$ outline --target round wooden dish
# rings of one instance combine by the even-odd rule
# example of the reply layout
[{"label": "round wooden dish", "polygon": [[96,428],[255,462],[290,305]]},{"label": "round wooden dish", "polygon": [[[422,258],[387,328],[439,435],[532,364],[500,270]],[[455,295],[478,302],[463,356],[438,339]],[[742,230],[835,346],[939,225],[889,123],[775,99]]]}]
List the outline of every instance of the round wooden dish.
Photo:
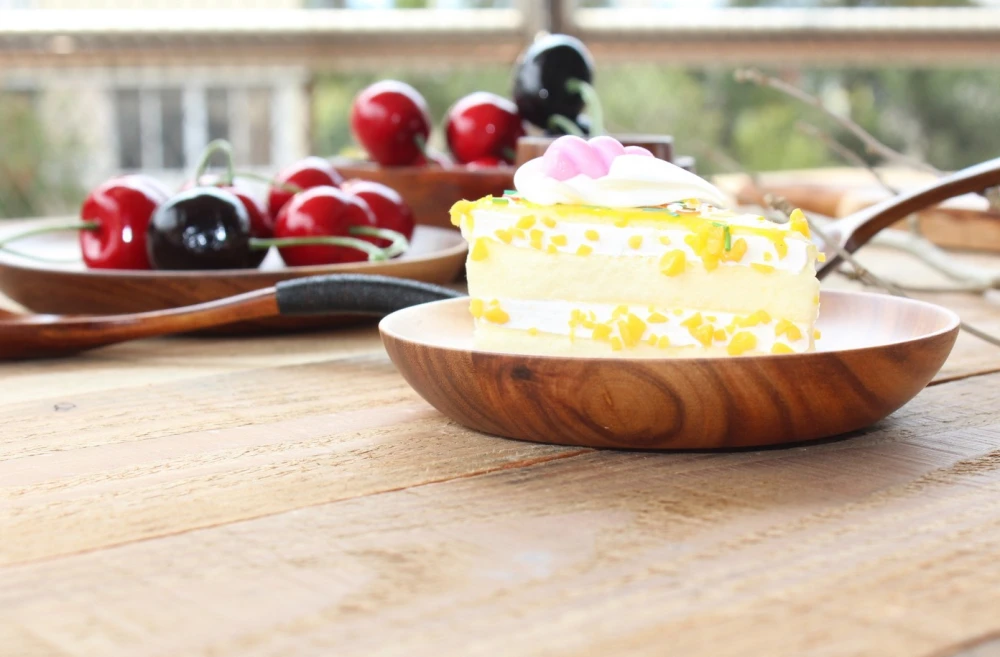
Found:
[{"label": "round wooden dish", "polygon": [[407,308],[385,318],[379,326],[389,356],[412,387],[440,411],[457,422],[489,434],[543,443],[633,449],[704,449],[754,447],[819,439],[859,430],[888,416],[916,395],[939,370],[953,347],[958,331],[958,317],[949,310],[923,302],[882,295],[823,291],[818,351],[806,354],[725,358],[650,359],[542,357],[479,351],[472,347],[472,325],[467,299],[446,300]]},{"label": "round wooden dish", "polygon": [[[61,233],[24,239],[16,244],[20,251],[42,257],[78,260],[70,264],[51,264],[0,252],[0,292],[32,312],[63,315],[118,314],[161,310],[211,301],[272,286],[279,281],[321,274],[346,273],[376,274],[440,284],[452,283],[463,267],[467,250],[466,243],[456,230],[418,225],[409,251],[401,257],[388,262],[358,263],[309,267],[286,267],[273,249],[259,269],[204,271],[133,271],[89,270],[80,262],[77,237],[71,233]],[[211,331],[224,334],[250,332],[284,331],[361,322],[356,316],[329,315],[321,317],[278,317],[230,325]],[[23,230],[26,222],[19,222],[19,228],[10,232]]]}]

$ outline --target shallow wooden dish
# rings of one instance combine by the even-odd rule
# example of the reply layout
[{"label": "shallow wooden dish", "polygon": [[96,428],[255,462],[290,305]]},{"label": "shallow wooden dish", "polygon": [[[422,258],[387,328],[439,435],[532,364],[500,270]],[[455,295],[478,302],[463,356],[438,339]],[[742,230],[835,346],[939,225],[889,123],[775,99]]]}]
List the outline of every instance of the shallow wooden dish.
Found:
[{"label": "shallow wooden dish", "polygon": [[[51,264],[0,252],[0,293],[36,313],[65,315],[88,314],[119,314],[161,310],[211,301],[272,286],[279,281],[321,274],[346,273],[376,274],[440,284],[453,282],[464,265],[468,246],[456,230],[418,225],[409,252],[392,261],[377,263],[358,263],[309,267],[286,267],[273,249],[259,269],[179,272],[89,270],[79,261],[68,264]],[[224,333],[283,331],[356,323],[360,318],[333,314],[321,317],[277,317],[229,325],[211,332]],[[58,233],[19,241],[16,248],[26,253],[49,258],[79,259],[79,248],[75,233]],[[19,222],[19,227],[9,232],[20,232],[28,222]]]},{"label": "shallow wooden dish", "polygon": [[703,449],[753,447],[820,439],[859,430],[886,417],[920,392],[945,362],[958,334],[958,317],[950,311],[924,302],[874,294],[824,291],[822,297],[819,350],[809,354],[731,358],[652,359],[536,357],[477,351],[472,348],[472,321],[463,298],[408,307],[383,319],[379,327],[389,356],[412,387],[440,411],[457,422],[485,433],[537,442],[612,448],[647,449]]}]

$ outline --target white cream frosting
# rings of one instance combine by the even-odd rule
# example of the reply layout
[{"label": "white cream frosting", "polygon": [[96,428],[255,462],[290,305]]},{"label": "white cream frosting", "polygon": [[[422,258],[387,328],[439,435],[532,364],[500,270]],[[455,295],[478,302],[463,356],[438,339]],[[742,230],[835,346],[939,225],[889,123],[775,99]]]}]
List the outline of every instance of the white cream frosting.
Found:
[{"label": "white cream frosting", "polygon": [[[590,246],[593,254],[617,257],[660,257],[668,251],[681,250],[692,261],[701,260],[684,238],[693,233],[681,226],[647,227],[634,226],[618,227],[612,225],[561,221],[550,229],[537,222],[535,227],[544,231],[543,248],[551,244],[550,238],[555,235],[566,235],[566,245],[555,247],[558,253],[575,254],[581,245]],[[747,245],[746,253],[739,261],[720,261],[720,267],[760,265],[770,266],[779,271],[799,273],[812,265],[811,241],[799,237],[799,233],[791,233],[786,241],[787,253],[782,259],[773,241],[765,236],[751,233],[734,232],[732,240],[744,239]],[[496,230],[512,230],[522,215],[505,211],[493,212],[481,210],[476,213],[473,229],[469,230],[464,222],[462,226],[464,237],[471,243],[479,238],[498,239]],[[727,218],[726,222],[733,226],[761,227],[762,220],[769,229],[778,226],[754,215],[743,215]],[[521,248],[530,248],[530,241],[525,230],[525,238],[512,237],[510,245]],[[642,238],[640,248],[633,248],[628,241],[636,235]],[[595,241],[587,239],[586,232],[594,230],[600,237]],[[661,237],[666,237],[670,244],[664,244]]]},{"label": "white cream frosting", "polygon": [[[571,336],[575,339],[591,339],[592,330],[581,326],[571,327],[571,321],[574,311],[593,314],[597,323],[607,323],[621,306],[616,304],[571,302],[555,300],[498,299],[498,305],[510,318],[500,326],[505,329],[527,331],[534,329],[541,333],[563,336]],[[737,316],[732,313],[707,310],[682,309],[679,315],[673,309],[651,309],[667,318],[665,323],[648,323],[639,343],[646,343],[650,335],[667,337],[671,347],[704,347],[683,323],[700,312],[704,320],[718,328],[723,328],[731,324]],[[755,336],[757,344],[755,351],[769,353],[775,343],[782,343],[797,353],[809,351],[812,343],[809,324],[802,322],[791,322],[799,331],[802,337],[791,341],[786,333],[776,338],[775,324],[782,318],[772,318],[769,322],[738,328],[733,332],[750,332]],[[627,311],[646,321],[652,313],[648,305],[626,305]],[[725,347],[733,333],[727,333],[726,340],[713,343]],[[485,318],[478,318],[476,324],[489,323]],[[620,335],[615,327],[611,336]]]},{"label": "white cream frosting", "polygon": [[541,205],[567,204],[590,205],[611,208],[650,207],[691,199],[707,201],[722,207],[728,205],[728,199],[720,190],[706,180],[667,161],[647,156],[625,154],[612,160],[607,176],[593,178],[580,174],[563,182],[545,175],[541,157],[528,161],[515,171],[514,184],[520,196],[531,202]]}]

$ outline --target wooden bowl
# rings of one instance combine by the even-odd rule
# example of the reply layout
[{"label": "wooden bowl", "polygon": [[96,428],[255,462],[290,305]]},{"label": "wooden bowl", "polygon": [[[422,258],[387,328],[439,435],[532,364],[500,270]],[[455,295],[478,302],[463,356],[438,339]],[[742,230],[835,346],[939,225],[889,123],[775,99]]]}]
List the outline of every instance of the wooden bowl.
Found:
[{"label": "wooden bowl", "polygon": [[456,422],[488,434],[543,443],[629,449],[708,449],[764,446],[824,438],[859,430],[888,416],[922,390],[944,363],[956,340],[959,319],[952,311],[924,302],[876,294],[823,291],[820,322],[822,336],[814,353],[731,358],[651,359],[541,357],[478,351],[472,347],[472,321],[464,298],[410,307],[382,319],[380,328],[387,353],[410,385],[436,408]]},{"label": "wooden bowl", "polygon": [[[418,225],[408,253],[392,261],[304,267],[286,267],[273,249],[259,269],[204,271],[135,271],[89,270],[81,263],[58,265],[31,260],[0,252],[0,292],[32,312],[64,315],[85,314],[121,314],[160,310],[211,301],[272,286],[279,281],[320,274],[343,273],[377,274],[440,284],[453,282],[464,265],[467,249],[466,243],[457,231]],[[280,317],[229,325],[211,332],[224,334],[294,330],[357,323],[360,318],[348,316]],[[17,244],[21,251],[38,256],[54,258],[79,258],[79,247],[75,233],[59,233],[25,239]],[[20,228],[11,232],[20,232],[27,222],[19,222]]]},{"label": "wooden bowl", "polygon": [[383,168],[369,162],[334,158],[331,163],[346,179],[357,178],[382,183],[396,190],[413,210],[417,223],[423,225],[451,228],[449,210],[454,203],[460,200],[475,200],[488,195],[502,196],[504,191],[513,187],[514,167],[476,170],[462,168],[420,167],[403,167]]}]

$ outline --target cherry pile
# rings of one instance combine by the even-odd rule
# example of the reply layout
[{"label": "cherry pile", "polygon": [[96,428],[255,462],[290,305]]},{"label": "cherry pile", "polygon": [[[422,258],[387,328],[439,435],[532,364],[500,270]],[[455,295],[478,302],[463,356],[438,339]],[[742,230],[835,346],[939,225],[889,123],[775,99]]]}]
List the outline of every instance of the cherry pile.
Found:
[{"label": "cherry pile", "polygon": [[[541,129],[548,136],[602,134],[600,102],[591,84],[593,79],[593,61],[588,49],[578,40],[568,35],[552,34],[539,37],[521,55],[514,72],[513,101],[486,91],[478,91],[462,97],[452,105],[445,116],[443,130],[453,162],[469,169],[493,168],[515,163],[517,141],[526,134],[525,121]],[[436,165],[450,167],[452,163],[447,156],[427,149],[432,123],[427,103],[416,89],[401,81],[383,80],[366,87],[355,97],[351,110],[351,128],[355,139],[365,150],[372,161],[383,167]],[[590,109],[592,117],[582,114],[584,106]]]},{"label": "cherry pile", "polygon": [[[415,227],[413,212],[393,189],[376,182],[344,180],[326,159],[309,156],[281,172],[270,182],[266,207],[241,180],[258,177],[234,172],[231,149],[223,140],[208,145],[193,178],[173,194],[156,179],[138,173],[114,178],[94,188],[83,203],[79,222],[32,231],[0,241],[0,248],[27,235],[56,230],[78,230],[82,259],[88,268],[134,270],[208,270],[257,268],[273,246],[288,266],[306,266],[388,259],[399,256],[407,249]],[[203,173],[211,156],[218,151],[226,154],[226,174],[210,177]]]}]

